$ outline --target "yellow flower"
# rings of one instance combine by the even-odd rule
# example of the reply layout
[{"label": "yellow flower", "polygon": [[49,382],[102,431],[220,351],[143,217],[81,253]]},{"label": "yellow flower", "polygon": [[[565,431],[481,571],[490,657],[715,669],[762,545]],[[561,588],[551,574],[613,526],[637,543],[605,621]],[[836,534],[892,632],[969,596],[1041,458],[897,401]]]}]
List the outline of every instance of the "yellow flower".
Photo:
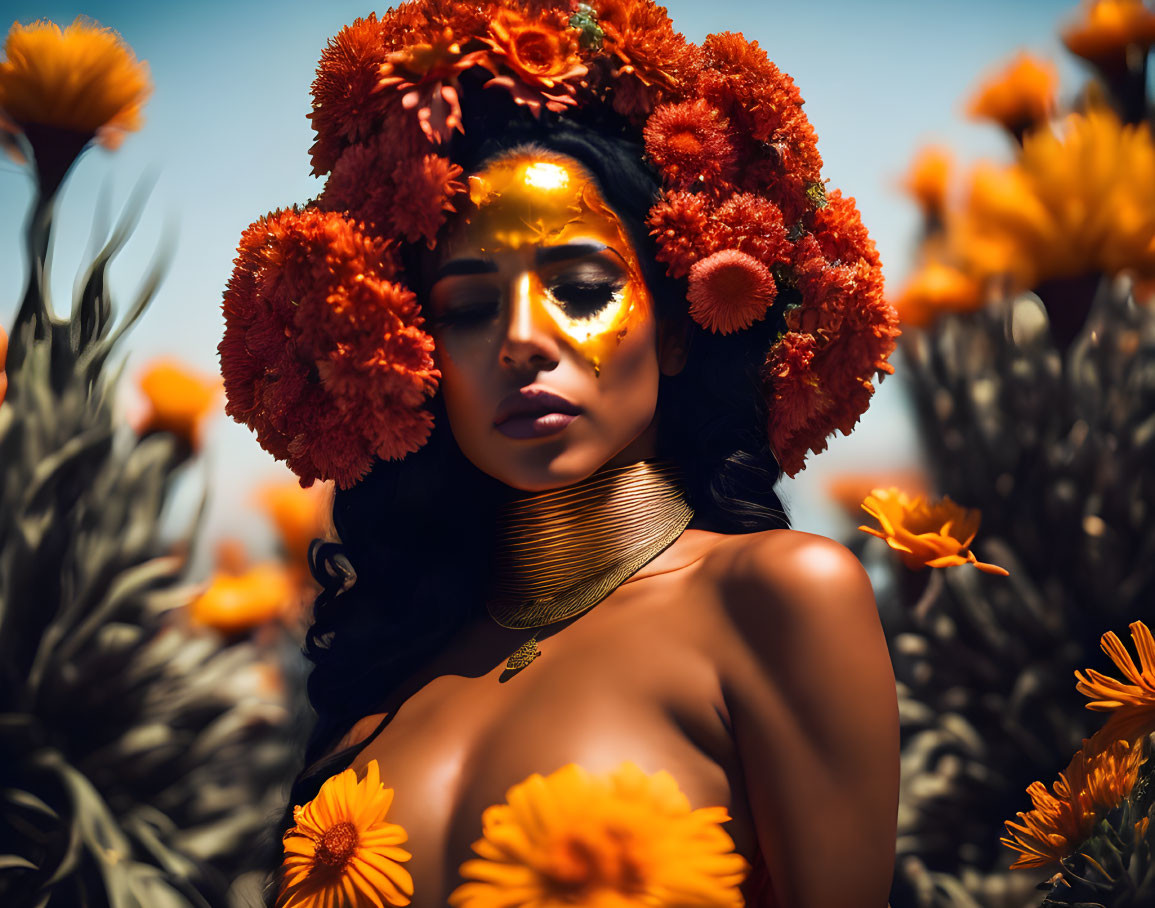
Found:
[{"label": "yellow flower", "polygon": [[924,471],[916,468],[881,470],[865,472],[852,472],[837,474],[828,479],[825,486],[826,495],[845,513],[853,519],[859,517],[863,499],[878,487],[898,486],[907,489],[913,490],[915,494],[926,494],[928,480]]},{"label": "yellow flower", "polygon": [[907,174],[903,179],[901,185],[919,204],[925,216],[940,219],[945,208],[948,184],[953,166],[953,157],[948,149],[940,146],[929,146],[922,149],[914,159]]},{"label": "yellow flower", "polygon": [[730,819],[723,807],[692,809],[670,773],[663,771],[648,776],[632,762],[625,762],[606,776],[594,776],[572,763],[545,777],[536,773],[507,791],[507,804],[489,806],[482,815],[483,837],[471,845],[480,858],[462,863],[461,874],[470,880],[454,890],[448,902],[455,908],[562,908],[577,905],[605,908],[638,908],[659,905],[675,908],[740,906],[744,903],[738,887],[750,868],[743,857],[733,851],[733,841],[720,824]]},{"label": "yellow flower", "polygon": [[1058,81],[1057,71],[1051,62],[1021,52],[1005,68],[982,83],[968,103],[968,113],[974,118],[991,120],[1019,137],[1025,129],[1047,120],[1054,108]]},{"label": "yellow flower", "polygon": [[920,495],[912,499],[896,487],[887,489],[875,488],[862,503],[862,509],[880,522],[881,530],[861,525],[858,529],[885,540],[890,547],[898,552],[905,565],[912,570],[970,564],[985,572],[1005,576],[1010,572],[996,565],[979,562],[969,548],[981,521],[981,511],[962,508],[948,497],[931,504]]},{"label": "yellow flower", "polygon": [[1092,710],[1112,713],[1100,735],[1134,741],[1155,730],[1155,640],[1147,626],[1140,620],[1129,625],[1140,663],[1137,669],[1125,646],[1112,630],[1101,637],[1101,647],[1131,684],[1123,682],[1088,668],[1084,674],[1076,669],[1077,690],[1093,700],[1085,705]]},{"label": "yellow flower", "polygon": [[1009,837],[1002,837],[999,841],[1022,854],[1010,869],[1047,866],[1073,854],[1086,839],[1101,818],[1123,802],[1131,793],[1143,761],[1143,746],[1119,739],[1105,749],[1100,747],[1097,737],[1084,740],[1082,747],[1049,792],[1043,782],[1035,781],[1027,789],[1034,807],[1031,811],[1016,813],[1022,822],[1004,821]]},{"label": "yellow flower", "polygon": [[140,377],[139,383],[151,409],[137,427],[138,434],[154,431],[165,431],[177,436],[194,449],[198,448],[205,419],[213,408],[222,387],[221,378],[200,375],[175,360],[161,358],[149,364]]},{"label": "yellow flower", "polygon": [[291,569],[304,571],[307,567],[307,554],[309,546],[313,539],[324,535],[328,532],[328,510],[331,506],[333,487],[331,482],[317,483],[307,489],[302,488],[295,477],[283,482],[268,483],[259,487],[256,492],[257,499],[278,529]]},{"label": "yellow flower", "polygon": [[925,327],[932,323],[937,316],[945,312],[963,312],[974,311],[983,305],[984,299],[982,288],[978,280],[956,267],[937,261],[927,261],[911,276],[893,303],[901,322],[906,326]]},{"label": "yellow flower", "polygon": [[393,790],[382,786],[376,759],[368,764],[365,778],[358,782],[356,772],[350,768],[326,781],[312,802],[294,808],[294,827],[285,833],[282,887],[276,908],[377,908],[409,905],[414,891],[411,874],[399,863],[410,860],[411,854],[399,846],[409,838],[403,827],[384,820],[393,799]]},{"label": "yellow flower", "polygon": [[63,30],[57,24],[42,20],[26,26],[14,23],[4,44],[5,61],[0,61],[0,108],[13,125],[21,129],[34,125],[57,127],[79,133],[89,138],[95,135],[108,148],[117,148],[125,133],[141,128],[141,109],[151,90],[147,64],[137,61],[133,53],[116,32],[79,17]]},{"label": "yellow flower", "polygon": [[213,628],[227,635],[240,634],[260,625],[276,620],[286,613],[300,596],[295,577],[280,564],[265,563],[234,573],[235,565],[225,565],[222,571],[215,575],[208,588],[190,603],[190,618],[194,623]]},{"label": "yellow flower", "polygon": [[1089,273],[1131,271],[1141,278],[1155,277],[1155,147],[1148,126],[1125,126],[1110,110],[1099,109],[1067,116],[1058,131],[1040,130],[1027,135],[1019,161],[1006,169],[986,164],[975,170],[965,208],[954,225],[953,245],[964,268],[980,275],[1007,274],[1018,290],[1030,289],[1049,279],[1073,277]]},{"label": "yellow flower", "polygon": [[1144,57],[1155,40],[1155,11],[1149,10],[1141,0],[1094,0],[1084,4],[1084,17],[1063,29],[1062,35],[1063,42],[1072,53],[1106,69],[1116,68],[1126,63],[1127,48],[1132,47]]}]

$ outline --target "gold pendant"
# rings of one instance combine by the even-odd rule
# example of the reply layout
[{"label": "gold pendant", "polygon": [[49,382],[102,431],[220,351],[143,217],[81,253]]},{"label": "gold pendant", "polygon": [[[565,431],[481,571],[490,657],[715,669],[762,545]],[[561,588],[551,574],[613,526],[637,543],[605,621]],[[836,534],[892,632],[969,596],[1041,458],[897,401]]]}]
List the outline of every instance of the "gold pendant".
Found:
[{"label": "gold pendant", "polygon": [[514,651],[507,661],[506,669],[510,671],[518,671],[526,667],[542,654],[537,648],[536,634]]}]

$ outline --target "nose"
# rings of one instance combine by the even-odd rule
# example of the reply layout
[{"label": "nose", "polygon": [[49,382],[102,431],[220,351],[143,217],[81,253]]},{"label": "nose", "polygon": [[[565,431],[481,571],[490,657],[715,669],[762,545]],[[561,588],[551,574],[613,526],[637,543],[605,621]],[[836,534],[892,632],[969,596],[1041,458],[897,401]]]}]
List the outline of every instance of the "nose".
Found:
[{"label": "nose", "polygon": [[549,371],[557,367],[560,359],[560,350],[551,319],[541,303],[542,290],[537,285],[531,272],[521,272],[514,281],[511,290],[508,327],[502,339],[500,357],[502,365],[510,370],[529,371]]}]

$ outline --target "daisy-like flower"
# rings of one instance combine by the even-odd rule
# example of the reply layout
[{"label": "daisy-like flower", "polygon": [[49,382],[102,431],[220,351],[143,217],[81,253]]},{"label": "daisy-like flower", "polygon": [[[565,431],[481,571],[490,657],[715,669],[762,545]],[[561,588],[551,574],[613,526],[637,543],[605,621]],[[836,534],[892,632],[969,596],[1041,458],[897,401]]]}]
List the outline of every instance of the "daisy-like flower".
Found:
[{"label": "daisy-like flower", "polygon": [[729,183],[735,175],[736,153],[728,133],[728,121],[704,99],[698,99],[678,104],[660,105],[648,119],[643,131],[647,156],[657,165],[668,184],[680,189],[689,189],[702,182],[716,187],[718,182]]},{"label": "daisy-like flower", "polygon": [[894,301],[895,308],[903,325],[922,327],[929,326],[941,313],[974,311],[983,305],[983,294],[980,282],[962,270],[946,263],[932,260],[923,264],[909,279]]},{"label": "daisy-like flower", "polygon": [[1105,749],[1099,747],[1097,737],[1084,740],[1082,747],[1049,791],[1041,781],[1034,782],[1026,789],[1034,806],[1031,811],[1016,813],[1021,822],[1004,821],[1009,837],[1000,838],[1001,842],[1022,855],[1011,865],[1011,869],[1045,867],[1074,854],[1091,833],[1101,818],[1120,805],[1131,794],[1143,761],[1143,746],[1119,739]]},{"label": "daisy-like flower", "polygon": [[0,61],[0,131],[24,134],[30,144],[41,178],[42,192],[56,189],[72,161],[93,138],[109,149],[117,149],[126,133],[140,129],[142,106],[152,90],[147,64],[137,61],[131,48],[114,32],[80,16],[64,29],[52,22],[42,20],[26,26],[14,23],[4,43],[4,60]]},{"label": "daisy-like flower", "polygon": [[1067,48],[1074,54],[1109,72],[1125,67],[1129,47],[1142,59],[1155,42],[1155,10],[1150,9],[1142,0],[1092,0],[1084,3],[1083,16],[1062,30],[1062,39]]},{"label": "daisy-like flower", "polygon": [[387,55],[386,60],[380,67],[380,78],[376,91],[387,95],[394,91],[399,92],[403,109],[415,112],[422,131],[430,141],[439,144],[448,142],[454,130],[464,132],[457,82],[459,74],[476,65],[481,65],[497,74],[489,49],[465,52],[451,27],[446,27],[426,43],[417,43]]},{"label": "daisy-like flower", "polygon": [[455,908],[561,908],[577,905],[629,908],[658,905],[670,908],[720,908],[744,904],[738,887],[750,869],[743,857],[733,851],[733,841],[720,825],[730,819],[723,807],[693,809],[668,771],[648,775],[628,761],[606,776],[594,776],[572,763],[545,777],[535,774],[507,791],[507,803],[488,807],[482,816],[483,836],[471,846],[480,857],[461,864],[461,874],[469,880],[452,893],[448,902]]},{"label": "daisy-like flower", "polygon": [[881,529],[861,525],[858,529],[882,539],[899,554],[905,565],[912,570],[970,564],[987,573],[1007,576],[1009,572],[995,565],[979,562],[969,548],[981,523],[981,512],[977,509],[965,509],[946,497],[933,503],[920,495],[912,498],[896,487],[875,489],[863,500],[862,509],[879,521]]},{"label": "daisy-like flower", "polygon": [[927,477],[923,470],[915,468],[841,473],[833,476],[825,483],[825,493],[847,515],[853,519],[859,519],[862,501],[874,488],[895,486],[911,490],[916,494],[926,494],[928,486]]},{"label": "daisy-like flower", "polygon": [[578,34],[565,23],[531,20],[514,10],[504,9],[490,23],[486,40],[493,52],[492,59],[508,68],[513,75],[498,75],[486,83],[486,87],[501,87],[507,89],[517,104],[526,106],[538,116],[543,106],[556,113],[577,103],[574,97],[578,81],[589,71],[578,56]]},{"label": "daisy-like flower", "polygon": [[987,119],[1000,125],[1020,139],[1026,130],[1045,121],[1054,110],[1058,80],[1057,70],[1051,62],[1021,52],[1003,69],[981,83],[968,103],[968,114],[977,119]]},{"label": "daisy-like flower", "polygon": [[220,378],[202,375],[174,359],[163,358],[151,362],[141,374],[139,385],[148,402],[149,410],[137,425],[136,430],[139,435],[157,431],[168,432],[176,436],[194,450],[199,448],[206,419],[213,411],[222,387]]},{"label": "daisy-like flower", "polygon": [[1129,626],[1140,664],[1136,667],[1125,646],[1112,630],[1101,637],[1101,647],[1121,671],[1127,681],[1120,681],[1088,668],[1085,673],[1076,670],[1077,690],[1092,700],[1086,704],[1088,709],[1110,713],[1110,717],[1099,735],[1105,738],[1117,738],[1135,741],[1155,730],[1155,641],[1149,628],[1141,621],[1135,621]]},{"label": "daisy-like flower", "polygon": [[900,185],[919,205],[925,218],[931,221],[941,222],[945,211],[948,185],[953,166],[953,156],[947,148],[940,146],[929,146],[921,150],[912,162],[909,170],[902,180]]},{"label": "daisy-like flower", "polygon": [[193,623],[215,629],[226,635],[240,634],[278,619],[290,609],[298,595],[299,586],[286,567],[276,563],[263,563],[235,572],[236,565],[227,565],[213,577],[207,589],[193,600],[189,607],[189,616]]},{"label": "daisy-like flower", "polygon": [[356,772],[351,768],[325,781],[314,800],[294,808],[294,825],[284,836],[283,882],[276,908],[378,908],[410,905],[414,890],[411,874],[401,865],[412,856],[400,846],[409,838],[404,828],[385,819],[393,800],[393,790],[384,788],[376,759],[367,765],[365,778],[358,782]]},{"label": "daisy-like flower", "polygon": [[687,295],[690,316],[701,326],[716,333],[727,334],[746,328],[764,317],[776,298],[777,290],[772,274],[764,264],[746,253],[731,248],[715,253],[695,263],[690,271]]},{"label": "daisy-like flower", "polygon": [[[432,426],[432,416],[422,404],[436,391],[440,375],[433,362],[433,341],[424,328],[415,294],[392,281],[397,269],[392,245],[340,214],[308,208],[275,212],[251,225],[242,236],[234,269],[224,296],[225,333],[219,346],[229,416],[253,428],[261,445],[278,459],[286,460],[306,488],[317,479],[334,479],[339,488],[347,488],[367,474],[375,458],[396,459],[424,445]],[[296,341],[286,345],[287,333]]]}]

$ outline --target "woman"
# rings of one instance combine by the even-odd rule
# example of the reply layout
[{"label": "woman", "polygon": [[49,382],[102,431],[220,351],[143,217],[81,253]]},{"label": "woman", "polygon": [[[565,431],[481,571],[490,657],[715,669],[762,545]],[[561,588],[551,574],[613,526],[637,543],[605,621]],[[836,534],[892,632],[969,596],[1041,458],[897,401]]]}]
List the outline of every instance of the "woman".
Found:
[{"label": "woman", "polygon": [[226,299],[222,364],[231,413],[303,478],[335,478],[334,522],[341,543],[314,543],[312,570],[324,586],[309,634],[310,699],[318,717],[291,803],[304,804],[335,772],[373,768],[394,792],[389,818],[407,831],[414,905],[444,906],[480,832],[480,815],[520,780],[573,763],[600,774],[626,761],[672,774],[692,806],[725,807],[734,850],[752,866],[741,892],[748,905],[885,906],[893,866],[898,780],[898,726],[893,674],[865,571],[842,545],[789,529],[772,485],[837,428],[851,430],[894,343],[894,315],[882,302],[878,259],[851,203],[819,182],[819,160],[793,84],[739,35],[712,36],[699,49],[674,33],[663,10],[644,0],[559,9],[547,3],[484,6],[429,0],[356,22],[329,43],[314,86],[314,172],[331,174],[318,201],[264,218],[246,232]]}]

